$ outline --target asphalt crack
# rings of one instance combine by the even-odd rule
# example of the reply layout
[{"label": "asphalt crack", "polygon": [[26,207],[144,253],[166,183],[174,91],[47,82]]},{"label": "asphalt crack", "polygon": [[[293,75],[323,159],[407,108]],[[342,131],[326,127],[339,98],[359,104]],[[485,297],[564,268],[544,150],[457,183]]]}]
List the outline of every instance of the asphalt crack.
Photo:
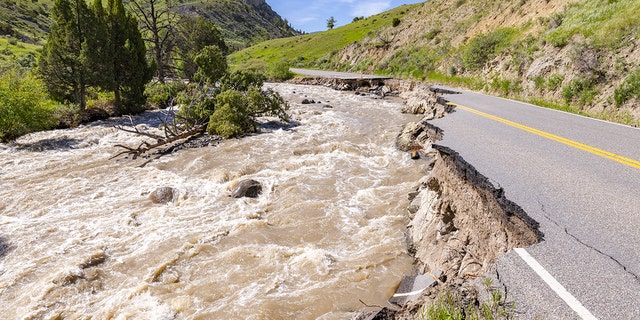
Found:
[{"label": "asphalt crack", "polygon": [[625,272],[630,275],[634,278],[636,282],[640,283],[640,276],[629,270],[627,266],[622,263],[616,258],[587,243],[580,239],[569,231],[567,227],[561,225],[556,221],[550,217],[550,215],[546,212],[545,205],[538,200],[537,201],[541,208],[542,216],[555,225],[564,231],[564,233],[572,238],[578,243],[591,250],[603,256],[608,258],[616,264]]}]

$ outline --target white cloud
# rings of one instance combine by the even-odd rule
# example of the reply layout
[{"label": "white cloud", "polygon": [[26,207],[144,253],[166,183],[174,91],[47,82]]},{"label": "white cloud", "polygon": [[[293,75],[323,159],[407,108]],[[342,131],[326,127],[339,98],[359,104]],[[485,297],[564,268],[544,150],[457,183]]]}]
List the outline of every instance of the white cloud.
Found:
[{"label": "white cloud", "polygon": [[372,2],[360,2],[356,5],[354,7],[352,11],[353,16],[362,16],[367,17],[383,12],[391,7],[390,1],[374,1]]}]

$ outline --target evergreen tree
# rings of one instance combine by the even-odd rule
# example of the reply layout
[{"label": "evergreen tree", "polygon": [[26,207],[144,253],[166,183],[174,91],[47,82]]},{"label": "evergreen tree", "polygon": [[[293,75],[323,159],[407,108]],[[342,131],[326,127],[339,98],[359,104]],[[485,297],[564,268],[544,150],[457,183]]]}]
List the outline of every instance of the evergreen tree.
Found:
[{"label": "evergreen tree", "polygon": [[124,112],[135,112],[134,108],[140,108],[146,100],[144,93],[145,85],[153,78],[153,69],[146,60],[146,48],[138,27],[137,20],[131,15],[127,13],[121,0],[109,0],[107,6],[107,12],[106,16],[108,35],[106,43],[111,65],[111,77],[103,83],[114,93],[116,106]]},{"label": "evergreen tree", "polygon": [[194,59],[196,66],[197,64],[198,69],[194,76],[195,80],[207,83],[213,85],[224,76],[227,74],[228,66],[226,59],[220,50],[217,46],[207,46],[202,49]]},{"label": "evergreen tree", "polygon": [[92,50],[95,45],[96,28],[93,22],[96,18],[83,0],[56,0],[51,15],[53,21],[47,42],[44,46],[39,62],[40,72],[52,96],[59,100],[70,100],[80,105],[83,110],[86,105],[86,91],[93,81],[96,73],[92,71],[94,59]]}]

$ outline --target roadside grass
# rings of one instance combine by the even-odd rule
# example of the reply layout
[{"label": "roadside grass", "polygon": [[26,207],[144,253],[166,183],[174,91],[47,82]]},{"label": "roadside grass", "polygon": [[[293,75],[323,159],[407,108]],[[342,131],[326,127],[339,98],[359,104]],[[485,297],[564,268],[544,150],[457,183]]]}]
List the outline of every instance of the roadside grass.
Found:
[{"label": "roadside grass", "polygon": [[557,110],[575,114],[592,118],[613,122],[626,125],[640,127],[640,120],[627,111],[621,110],[607,110],[600,112],[587,112],[569,104],[560,102],[547,100],[539,98],[522,98],[514,97],[514,100],[516,100],[528,103],[545,108]]},{"label": "roadside grass", "polygon": [[484,282],[485,288],[490,295],[488,301],[481,301],[477,304],[473,301],[466,299],[459,293],[452,290],[448,290],[441,294],[438,299],[431,304],[423,306],[414,317],[414,319],[427,320],[486,320],[513,319],[515,314],[514,305],[506,302],[506,298],[502,290],[493,287],[491,279],[486,278]]},{"label": "roadside grass", "polygon": [[437,83],[446,85],[459,86],[472,90],[481,90],[484,85],[484,80],[475,77],[471,77],[452,75],[447,75],[436,71],[427,73],[425,79]]},{"label": "roadside grass", "polygon": [[366,18],[332,30],[288,38],[270,40],[231,54],[229,58],[229,64],[233,68],[256,59],[262,60],[270,64],[283,60],[288,61],[295,67],[307,67],[322,64],[324,59],[328,61],[331,56],[350,44],[356,43],[368,36],[375,37],[377,31],[386,26],[393,27],[394,19],[398,19],[401,25],[402,17],[422,4],[414,4],[412,5],[404,5],[383,13]]}]

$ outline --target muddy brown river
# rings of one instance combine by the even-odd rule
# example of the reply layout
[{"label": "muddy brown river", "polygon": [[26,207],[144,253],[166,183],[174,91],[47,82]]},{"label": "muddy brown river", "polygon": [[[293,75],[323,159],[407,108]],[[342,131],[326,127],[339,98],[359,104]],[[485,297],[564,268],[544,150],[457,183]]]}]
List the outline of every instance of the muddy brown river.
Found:
[{"label": "muddy brown river", "polygon": [[[7,319],[348,319],[365,304],[385,305],[403,275],[412,273],[412,260],[406,249],[407,195],[427,168],[424,162],[410,160],[409,155],[394,149],[394,139],[404,124],[418,117],[400,114],[400,100],[378,100],[321,87],[280,84],[267,84],[291,101],[290,113],[299,124],[289,128],[266,126],[261,134],[225,141],[217,146],[182,150],[140,167],[140,160],[108,159],[119,151],[115,144],[138,145],[140,138],[113,128],[116,119],[71,129],[30,134],[18,140],[19,145],[0,145],[0,314]],[[258,199],[231,199],[229,193],[240,180],[250,178],[263,183],[263,193]],[[159,186],[177,188],[179,197],[167,205],[151,203],[148,195]],[[157,125],[153,111],[135,120],[143,127]],[[299,102],[306,97],[323,102],[304,106]]]}]

